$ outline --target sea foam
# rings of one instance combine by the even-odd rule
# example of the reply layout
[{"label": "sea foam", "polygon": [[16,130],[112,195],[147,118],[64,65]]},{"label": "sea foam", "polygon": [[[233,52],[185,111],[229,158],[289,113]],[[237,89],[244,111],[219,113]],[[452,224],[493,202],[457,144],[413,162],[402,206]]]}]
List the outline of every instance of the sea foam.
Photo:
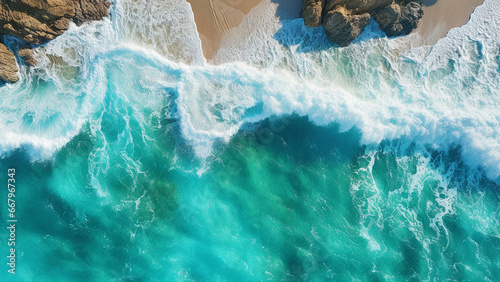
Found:
[{"label": "sea foam", "polygon": [[[193,15],[187,4],[174,1],[155,1],[151,7],[137,1],[117,0],[109,20],[72,27],[62,36],[46,45],[40,66],[31,70],[22,67],[21,83],[2,87],[0,128],[8,138],[2,138],[0,145],[3,153],[24,144],[30,146],[34,158],[47,157],[71,139],[100,109],[111,82],[106,75],[113,61],[132,60],[124,72],[141,73],[142,79],[159,89],[163,87],[175,93],[176,113],[182,136],[201,158],[210,156],[212,143],[218,139],[228,141],[244,123],[256,122],[270,116],[296,113],[308,116],[317,126],[338,123],[343,131],[355,126],[362,131],[362,144],[377,144],[383,140],[401,139],[418,144],[445,150],[452,146],[461,146],[463,158],[468,165],[483,167],[490,179],[500,181],[500,107],[498,103],[500,90],[500,21],[498,1],[488,0],[476,10],[468,24],[451,32],[432,47],[413,47],[418,35],[388,39],[381,36],[373,22],[368,31],[349,47],[339,48],[328,43],[322,29],[306,29],[301,19],[278,21],[275,16],[276,6],[265,1],[254,9],[239,27],[223,38],[221,48],[211,63],[206,63],[202,55],[201,44],[196,32]],[[158,72],[163,73],[162,79],[156,79]],[[45,84],[45,89],[32,90]]]}]

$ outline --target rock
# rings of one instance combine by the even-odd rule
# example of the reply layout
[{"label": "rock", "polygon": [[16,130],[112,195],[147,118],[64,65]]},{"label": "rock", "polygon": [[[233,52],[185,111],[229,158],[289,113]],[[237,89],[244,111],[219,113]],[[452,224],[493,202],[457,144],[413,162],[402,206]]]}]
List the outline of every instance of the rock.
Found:
[{"label": "rock", "polygon": [[38,45],[45,43],[60,35],[69,28],[69,24],[71,20],[78,24],[91,20],[99,20],[107,15],[109,4],[106,0],[79,0],[75,1],[71,0],[3,0],[0,5],[0,34],[11,35],[27,43]]},{"label": "rock", "polygon": [[395,3],[392,3],[374,15],[374,19],[379,25],[381,30],[385,32],[387,36],[396,36],[401,34],[403,30],[403,26],[400,22],[401,16],[401,6]]},{"label": "rock", "polygon": [[397,5],[393,0],[304,0],[302,15],[305,25],[309,27],[316,27],[322,24],[326,30],[328,37],[335,43],[344,46],[357,37],[368,23],[372,15],[379,24],[381,29],[389,36],[396,36],[410,33],[417,25],[423,14],[423,5],[415,2],[421,2],[421,0],[409,1],[411,0],[400,0]]},{"label": "rock", "polygon": [[302,12],[302,16],[304,20],[304,24],[308,27],[318,27],[322,24],[322,19],[323,9],[325,5],[325,1],[321,0],[305,0],[304,3]]},{"label": "rock", "polygon": [[58,18],[65,17],[70,18],[75,12],[75,7],[74,3],[78,1],[66,0],[5,0],[1,2],[3,2],[13,11],[20,11],[25,13],[34,18],[39,19],[45,22],[52,21]]},{"label": "rock", "polygon": [[7,82],[18,82],[19,78],[17,73],[19,69],[18,68],[15,56],[8,47],[4,44],[0,42],[0,80]]},{"label": "rock", "polygon": [[369,12],[371,13],[376,10],[384,7],[391,4],[394,0],[345,0],[345,6],[346,8],[351,10],[355,13],[362,13]]},{"label": "rock", "polygon": [[35,58],[33,49],[27,48],[23,48],[18,51],[18,53],[20,57],[25,64],[29,66],[35,66],[37,62]]},{"label": "rock", "polygon": [[413,2],[409,2],[406,6],[402,7],[400,5],[393,3],[378,12],[374,15],[374,19],[379,23],[381,30],[385,32],[387,36],[391,37],[409,34],[413,29],[417,27],[418,22],[423,15],[423,5]]},{"label": "rock", "polygon": [[376,10],[384,7],[391,4],[394,0],[327,0],[326,7],[325,6],[326,11],[334,10],[337,6],[341,5],[343,6],[354,14],[361,14],[367,12],[372,12]]},{"label": "rock", "polygon": [[[87,21],[99,20],[108,15],[108,10],[110,3],[105,0],[0,0],[0,35],[9,35],[17,38],[26,43],[36,45],[44,44],[60,35],[69,28],[71,20],[79,25]],[[16,82],[18,79],[17,73],[18,69],[14,54],[2,43],[0,46],[0,79],[5,81]],[[24,48],[19,51],[19,56],[27,65],[32,66],[37,63],[33,55],[33,50],[28,48]]]},{"label": "rock", "polygon": [[347,46],[349,43],[360,35],[364,28],[368,23],[370,19],[370,14],[366,13],[359,15],[352,15],[350,11],[339,5],[335,10],[329,11],[325,16],[323,21],[323,25],[326,31],[327,36],[332,42],[337,44],[341,46]]},{"label": "rock", "polygon": [[408,34],[414,29],[417,27],[419,21],[422,17],[424,12],[423,9],[424,8],[423,4],[421,4],[414,2],[409,2],[402,11],[402,15],[400,21],[403,27],[403,34]]},{"label": "rock", "polygon": [[18,38],[25,42],[33,44],[41,44],[56,37],[64,32],[57,20],[65,16],[70,16],[76,12],[71,1],[67,0],[45,0],[41,1],[31,0],[3,0],[0,9],[0,33],[13,36]]},{"label": "rock", "polygon": [[76,13],[72,20],[78,25],[82,25],[81,24],[87,21],[93,21],[100,20],[108,15],[108,10],[110,6],[110,3],[104,0],[79,0],[80,4],[76,6]]},{"label": "rock", "polygon": [[337,6],[342,5],[344,4],[345,0],[326,0],[325,11],[330,11],[337,7]]}]

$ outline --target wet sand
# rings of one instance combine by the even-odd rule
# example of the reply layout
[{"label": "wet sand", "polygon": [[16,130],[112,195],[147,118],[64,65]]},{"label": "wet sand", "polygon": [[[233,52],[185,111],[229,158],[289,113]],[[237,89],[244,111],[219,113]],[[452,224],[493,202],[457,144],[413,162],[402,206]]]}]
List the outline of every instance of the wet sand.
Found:
[{"label": "wet sand", "polygon": [[191,4],[200,38],[202,42],[202,46],[205,57],[209,60],[213,57],[219,46],[222,35],[230,29],[238,26],[241,22],[246,14],[254,7],[263,0],[186,0]]},{"label": "wet sand", "polygon": [[[256,6],[262,2],[271,2],[277,5],[277,10],[276,17],[287,20],[298,18],[303,0],[186,0],[191,4],[201,41],[204,54],[207,60],[211,60],[219,48],[222,38],[227,31],[239,26],[246,15]],[[420,34],[423,40],[422,45],[432,45],[447,34],[450,29],[461,26],[467,23],[472,13],[476,7],[482,4],[485,0],[424,0],[424,15],[417,28],[414,32]]]},{"label": "wet sand", "polygon": [[431,45],[435,43],[446,35],[450,29],[462,26],[468,22],[472,13],[476,7],[482,4],[485,0],[424,0],[425,7],[424,10],[424,15],[419,24],[415,32],[421,35],[423,39],[422,45]]}]

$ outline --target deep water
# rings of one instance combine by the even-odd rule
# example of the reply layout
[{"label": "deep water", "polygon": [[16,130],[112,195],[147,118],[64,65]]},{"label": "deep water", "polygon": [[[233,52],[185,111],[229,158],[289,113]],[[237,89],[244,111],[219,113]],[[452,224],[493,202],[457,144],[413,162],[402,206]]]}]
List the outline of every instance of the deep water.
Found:
[{"label": "deep water", "polygon": [[[187,280],[231,281],[238,280],[346,280],[357,279],[370,281],[447,279],[460,280],[494,279],[499,276],[500,242],[498,235],[499,187],[486,179],[482,171],[472,171],[460,161],[459,149],[442,152],[430,149],[421,151],[401,141],[386,142],[374,148],[359,145],[360,133],[356,128],[341,134],[335,123],[325,127],[314,126],[304,117],[270,118],[241,130],[228,144],[216,144],[214,156],[204,163],[193,161],[191,149],[178,143],[176,125],[167,119],[152,120],[148,127],[131,132],[117,141],[117,134],[112,129],[100,136],[94,136],[85,128],[58,152],[52,161],[31,161],[24,148],[19,149],[2,158],[0,171],[16,168],[18,211],[18,281],[74,281],[78,280],[103,281],[114,279],[142,281]],[[98,150],[106,161],[91,161]],[[195,173],[199,167],[208,167],[200,177]],[[117,142],[127,144],[118,148]],[[108,148],[99,147],[108,142]]]},{"label": "deep water", "polygon": [[190,7],[183,0],[147,1],[114,0],[110,18],[71,29],[36,52],[41,60],[36,68],[21,67],[21,81],[0,87],[0,177],[1,213],[4,227],[9,214],[6,207],[8,168],[16,169],[17,267],[15,277],[6,271],[8,229],[0,227],[0,251],[4,268],[0,273],[0,281],[409,281],[497,281],[500,273],[500,1],[487,0],[472,16],[468,24],[451,32],[433,46],[414,46],[417,34],[387,40],[373,21],[358,41],[343,49],[326,42],[323,29],[305,29],[302,20],[277,21],[271,2],[255,7],[236,33],[230,33],[213,62],[205,62]]}]

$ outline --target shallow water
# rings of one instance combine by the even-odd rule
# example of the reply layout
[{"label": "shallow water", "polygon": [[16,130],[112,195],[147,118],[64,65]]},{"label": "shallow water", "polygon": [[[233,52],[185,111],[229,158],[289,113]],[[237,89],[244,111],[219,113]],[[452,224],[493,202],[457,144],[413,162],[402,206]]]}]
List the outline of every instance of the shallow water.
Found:
[{"label": "shallow water", "polygon": [[[412,48],[412,37],[384,39],[374,23],[356,43],[345,49],[328,45],[321,29],[305,30],[299,20],[277,22],[271,19],[274,11],[264,4],[250,13],[258,24],[242,43],[229,38],[211,65],[204,61],[190,8],[173,0],[154,3],[165,8],[161,17],[138,1],[116,1],[110,20],[73,28],[46,46],[46,53],[61,59],[45,59],[37,69],[22,69],[22,82],[0,88],[1,171],[16,167],[18,229],[17,268],[16,281],[88,280],[101,281],[116,279],[145,281],[182,280],[370,280],[493,280],[500,275],[499,199],[500,195],[500,104],[500,33],[499,2],[487,0],[475,13],[468,25],[453,31],[433,47]],[[175,24],[176,15],[183,15],[186,22]],[[0,273],[3,280],[14,278],[5,271]],[[7,210],[2,209],[2,219],[7,220]],[[0,235],[4,242],[8,235],[5,230]]]}]

